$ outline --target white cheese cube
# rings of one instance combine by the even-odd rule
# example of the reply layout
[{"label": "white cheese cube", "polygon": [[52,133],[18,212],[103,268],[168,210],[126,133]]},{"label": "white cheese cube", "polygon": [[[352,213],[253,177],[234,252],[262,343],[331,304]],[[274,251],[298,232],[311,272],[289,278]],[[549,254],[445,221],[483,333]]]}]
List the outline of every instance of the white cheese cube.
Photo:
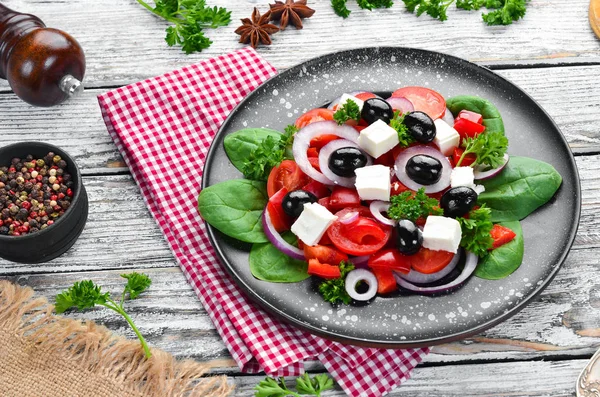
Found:
[{"label": "white cheese cube", "polygon": [[478,195],[479,195],[485,191],[485,187],[482,185],[475,185],[474,189],[477,194]]},{"label": "white cheese cube", "polygon": [[438,147],[441,152],[446,156],[451,155],[454,148],[459,146],[460,140],[460,136],[456,130],[451,126],[441,119],[437,119],[433,122],[436,128],[436,136],[433,141]]},{"label": "white cheese cube", "polygon": [[457,167],[452,170],[450,179],[452,188],[456,187],[463,186],[469,187],[475,189],[473,167],[466,167]]},{"label": "white cheese cube", "polygon": [[361,200],[374,200],[389,201],[391,188],[390,168],[382,165],[375,165],[359,168],[355,170],[356,177],[355,186]]},{"label": "white cheese cube", "polygon": [[361,131],[357,142],[360,147],[373,157],[377,158],[390,150],[399,143],[398,135],[397,131],[381,120],[378,120]]},{"label": "white cheese cube", "polygon": [[334,215],[326,208],[318,203],[305,203],[303,211],[291,227],[291,231],[304,243],[310,246],[316,245],[320,240],[328,228],[338,217]]},{"label": "white cheese cube", "polygon": [[423,231],[423,247],[436,251],[447,251],[456,253],[460,244],[462,234],[459,222],[452,218],[440,216],[428,216]]},{"label": "white cheese cube", "polygon": [[341,96],[338,108],[338,110],[342,106],[349,100],[354,101],[352,102],[356,103],[360,110],[361,112],[365,102],[349,94],[345,93]]}]

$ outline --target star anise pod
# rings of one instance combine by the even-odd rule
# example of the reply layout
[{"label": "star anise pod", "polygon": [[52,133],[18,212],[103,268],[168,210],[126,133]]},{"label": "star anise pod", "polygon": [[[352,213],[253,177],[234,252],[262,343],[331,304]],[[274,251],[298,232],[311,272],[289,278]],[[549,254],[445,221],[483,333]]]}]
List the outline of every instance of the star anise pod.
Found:
[{"label": "star anise pod", "polygon": [[303,28],[302,19],[311,17],[316,11],[307,6],[307,0],[300,0],[296,1],[292,0],[285,0],[285,4],[283,1],[275,1],[275,4],[270,4],[271,20],[275,21],[280,20],[280,29],[283,30],[287,27],[288,23],[295,26],[298,30]]},{"label": "star anise pod", "polygon": [[259,11],[255,6],[251,19],[247,18],[242,19],[242,25],[235,30],[235,33],[241,35],[239,42],[246,44],[250,43],[255,48],[261,43],[269,46],[272,43],[270,35],[279,31],[278,27],[269,23],[271,16],[271,12],[270,10],[261,16]]}]

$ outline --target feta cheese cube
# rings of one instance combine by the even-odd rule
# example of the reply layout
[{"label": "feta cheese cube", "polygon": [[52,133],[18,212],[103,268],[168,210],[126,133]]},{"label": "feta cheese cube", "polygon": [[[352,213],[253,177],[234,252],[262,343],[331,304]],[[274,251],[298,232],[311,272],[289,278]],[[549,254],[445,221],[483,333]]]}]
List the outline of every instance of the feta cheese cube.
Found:
[{"label": "feta cheese cube", "polygon": [[350,100],[356,103],[360,110],[361,112],[365,102],[349,94],[345,93],[340,97],[340,101],[338,107],[339,108],[344,105],[347,101],[348,100]]},{"label": "feta cheese cube", "polygon": [[316,245],[320,240],[328,228],[338,217],[334,215],[326,208],[318,203],[305,203],[303,211],[291,227],[291,231],[304,243],[310,246]]},{"label": "feta cheese cube", "polygon": [[475,188],[474,180],[474,176],[473,167],[457,167],[452,170],[450,179],[452,188],[456,187],[463,186],[469,187],[473,189]]},{"label": "feta cheese cube", "polygon": [[447,251],[455,253],[457,252],[462,236],[460,224],[455,219],[441,216],[428,216],[423,231],[423,247],[436,251]]},{"label": "feta cheese cube", "polygon": [[359,195],[362,200],[376,200],[389,201],[391,188],[390,168],[382,165],[374,165],[360,168],[355,170],[356,177],[355,186]]},{"label": "feta cheese cube", "polygon": [[475,185],[474,189],[477,194],[479,195],[485,191],[485,187],[482,185]]},{"label": "feta cheese cube", "polygon": [[376,158],[391,150],[395,146],[399,143],[398,132],[381,120],[377,120],[377,121],[361,131],[357,142],[360,147],[373,157]]},{"label": "feta cheese cube", "polygon": [[459,146],[460,140],[460,136],[456,130],[451,126],[441,119],[437,119],[433,122],[436,128],[436,136],[433,141],[438,147],[441,152],[446,156],[451,155],[454,148]]}]

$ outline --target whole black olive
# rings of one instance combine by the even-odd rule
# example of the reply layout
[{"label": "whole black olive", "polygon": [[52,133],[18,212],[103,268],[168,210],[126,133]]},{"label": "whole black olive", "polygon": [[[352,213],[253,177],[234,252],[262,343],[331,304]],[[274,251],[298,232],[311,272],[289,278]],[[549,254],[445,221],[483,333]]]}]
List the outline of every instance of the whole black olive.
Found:
[{"label": "whole black olive", "polygon": [[416,111],[405,114],[404,118],[404,123],[407,127],[410,134],[415,140],[421,143],[428,143],[433,141],[436,135],[436,127],[433,120],[425,113],[420,111]]},{"label": "whole black olive", "polygon": [[370,98],[365,101],[361,112],[361,116],[368,124],[372,124],[378,120],[382,120],[387,124],[389,124],[391,119],[394,117],[394,113],[392,107],[389,103],[384,100],[380,98]]},{"label": "whole black olive", "polygon": [[421,247],[423,239],[421,230],[412,221],[404,219],[405,220],[400,220],[396,226],[397,236],[397,248],[402,254],[409,255],[413,255],[417,253]]},{"label": "whole black olive", "polygon": [[471,188],[464,186],[456,187],[450,189],[443,194],[440,201],[440,205],[444,212],[444,216],[454,218],[462,216],[468,213],[475,205],[477,201],[477,193]]},{"label": "whole black olive", "polygon": [[355,169],[366,166],[367,162],[367,157],[361,150],[355,147],[345,147],[336,150],[331,154],[328,162],[330,170],[336,175],[344,177],[350,177],[355,176]]},{"label": "whole black olive", "polygon": [[408,176],[414,181],[422,185],[431,185],[437,183],[441,177],[443,168],[441,162],[437,159],[428,155],[420,154],[421,155],[416,155],[409,159],[405,167],[405,170]]},{"label": "whole black olive", "polygon": [[302,212],[304,208],[304,203],[313,203],[318,201],[317,197],[313,194],[309,192],[302,190],[296,190],[287,193],[282,202],[282,207],[285,213],[292,217],[298,217]]}]

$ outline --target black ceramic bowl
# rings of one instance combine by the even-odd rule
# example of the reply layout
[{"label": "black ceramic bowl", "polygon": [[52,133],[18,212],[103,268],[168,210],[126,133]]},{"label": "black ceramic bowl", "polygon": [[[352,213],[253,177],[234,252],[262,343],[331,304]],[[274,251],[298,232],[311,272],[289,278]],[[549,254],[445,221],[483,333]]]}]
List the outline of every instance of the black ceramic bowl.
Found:
[{"label": "black ceramic bowl", "polygon": [[70,208],[50,226],[45,229],[35,233],[18,236],[12,236],[0,235],[0,257],[14,262],[31,263],[37,263],[49,261],[63,254],[73,245],[81,233],[87,220],[88,212],[88,197],[82,182],[81,174],[74,159],[61,149],[51,144],[40,142],[22,142],[0,148],[0,166],[8,166],[14,157],[23,158],[30,154],[38,158],[46,155],[50,152],[54,152],[67,162],[67,172],[71,174],[74,185],[72,189],[74,193]]}]

